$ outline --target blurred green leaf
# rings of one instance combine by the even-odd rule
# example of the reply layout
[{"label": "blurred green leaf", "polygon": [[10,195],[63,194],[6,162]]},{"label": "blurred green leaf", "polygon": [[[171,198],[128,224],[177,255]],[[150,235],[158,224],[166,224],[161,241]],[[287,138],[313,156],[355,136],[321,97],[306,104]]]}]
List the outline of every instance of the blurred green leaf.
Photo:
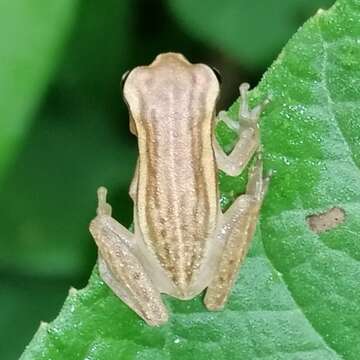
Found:
[{"label": "blurred green leaf", "polygon": [[249,69],[255,69],[268,66],[274,57],[278,54],[282,47],[299,26],[320,7],[329,7],[335,0],[274,0],[270,1],[256,0],[226,0],[222,1],[212,0],[206,2],[206,7],[201,1],[183,0],[169,0],[168,4],[180,24],[194,37],[223,51]]},{"label": "blurred green leaf", "polygon": [[134,35],[132,30],[133,8],[130,0],[109,0],[105,1],[97,0],[90,1],[82,0],[80,10],[81,16],[74,30],[74,34],[67,53],[67,60],[63,65],[58,81],[60,86],[76,97],[80,104],[88,108],[97,107],[104,112],[113,111],[118,115],[121,102],[120,86],[121,76],[132,64]]},{"label": "blurred green leaf", "polygon": [[[96,188],[103,183],[111,189],[128,188],[135,162],[135,155],[131,148],[119,142],[120,134],[107,126],[108,118],[94,110],[87,112],[71,113],[71,117],[63,116],[46,118],[36,124],[12,172],[2,187],[0,214],[2,221],[2,233],[0,245],[0,268],[11,272],[63,276],[77,276],[90,266],[89,260],[94,261],[94,256],[89,259],[90,246],[95,247],[88,231],[88,224],[95,213],[96,205]],[[113,190],[109,196],[115,196]],[[129,207],[130,199],[125,204]],[[120,203],[121,208],[124,212],[124,206]]]},{"label": "blurred green leaf", "polygon": [[71,28],[76,11],[78,0],[64,0],[53,2],[38,0],[30,1],[0,1],[0,55],[1,59],[0,74],[0,128],[0,180],[4,176],[6,168],[15,152],[28,128],[32,117],[39,103],[57,63],[66,38]]},{"label": "blurred green leaf", "polygon": [[66,295],[68,288],[67,282],[54,279],[48,280],[43,280],[27,277],[21,278],[2,275],[0,279],[0,306],[1,310],[0,323],[1,332],[0,333],[0,342],[2,345],[0,348],[0,359],[7,360],[18,359],[25,345],[31,338],[34,332],[39,325],[41,320],[48,320],[58,311],[62,304]]},{"label": "blurred green leaf", "polygon": [[[360,56],[358,44],[360,33],[360,0],[339,0],[331,10],[319,14],[305,24],[284,49],[253,94],[254,103],[270,94],[273,98],[262,119],[262,129],[266,167],[274,170],[273,181],[262,212],[261,224],[225,311],[213,313],[205,310],[199,297],[186,302],[163,296],[171,311],[171,321],[161,328],[150,328],[112,294],[100,279],[96,269],[85,290],[71,292],[59,316],[54,322],[41,326],[21,359],[124,359],[233,359],[312,359],[317,360],[342,359],[357,360],[359,352],[360,292],[358,281],[360,274],[359,210],[360,190],[360,123],[358,117],[360,106]],[[333,229],[319,234],[311,231],[307,223],[307,216],[325,211],[335,206],[345,210],[345,222]],[[226,183],[235,180],[222,176],[222,189],[226,191],[225,197],[233,198],[236,194]],[[231,141],[220,128],[219,134],[225,144]],[[229,112],[234,116],[237,110],[236,104]]]},{"label": "blurred green leaf", "polygon": [[[90,2],[84,1],[80,5],[81,20],[75,28],[64,62],[58,72],[58,76],[38,119],[32,128],[14,165],[4,181],[1,190],[0,216],[2,220],[2,238],[7,240],[0,242],[0,270],[34,275],[77,276],[90,268],[95,258],[95,246],[88,233],[88,225],[96,210],[96,188],[102,184],[109,187],[112,198],[127,191],[135,163],[135,148],[128,140],[128,115],[120,94],[120,81],[122,73],[127,69],[131,52],[129,18],[131,6],[129,2],[112,0],[105,3],[99,0]],[[121,215],[126,219],[131,212],[130,199],[122,198],[120,204]],[[125,47],[129,56],[121,54]]]}]

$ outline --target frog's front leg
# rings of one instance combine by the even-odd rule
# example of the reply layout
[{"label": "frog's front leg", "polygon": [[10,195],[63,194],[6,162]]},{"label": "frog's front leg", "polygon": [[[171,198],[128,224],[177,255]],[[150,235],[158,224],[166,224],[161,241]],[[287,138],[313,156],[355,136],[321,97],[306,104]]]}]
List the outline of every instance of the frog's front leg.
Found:
[{"label": "frog's front leg", "polygon": [[237,274],[239,268],[245,256],[252,238],[254,234],[261,204],[268,186],[269,177],[263,177],[263,167],[260,153],[258,153],[257,158],[254,165],[250,171],[249,180],[245,194],[238,197],[228,210],[223,215],[217,236],[217,240],[224,244],[222,253],[219,260],[217,270],[207,290],[204,302],[206,306],[209,310],[218,310],[222,308],[226,302]]},{"label": "frog's front leg", "polygon": [[99,269],[101,277],[113,291],[118,296],[131,308],[150,325],[155,326],[159,325],[167,321],[168,317],[167,311],[160,296],[160,292],[156,289],[139,258],[136,247],[136,234],[131,233],[123,226],[111,217],[111,207],[106,201],[106,189],[102,187],[98,189],[98,202],[97,215],[90,225],[90,231],[95,240],[99,250]]},{"label": "frog's front leg", "polygon": [[239,138],[232,152],[228,155],[225,153],[215,139],[214,144],[214,149],[218,168],[222,170],[230,176],[236,176],[240,174],[246,166],[251,158],[259,147],[260,140],[259,137],[259,128],[258,121],[263,107],[268,103],[268,99],[261,104],[252,109],[249,108],[248,97],[249,84],[244,83],[240,85],[240,96],[239,121],[235,121],[228,117],[225,112],[221,112],[218,114],[217,121],[224,121],[227,126],[239,134]]}]

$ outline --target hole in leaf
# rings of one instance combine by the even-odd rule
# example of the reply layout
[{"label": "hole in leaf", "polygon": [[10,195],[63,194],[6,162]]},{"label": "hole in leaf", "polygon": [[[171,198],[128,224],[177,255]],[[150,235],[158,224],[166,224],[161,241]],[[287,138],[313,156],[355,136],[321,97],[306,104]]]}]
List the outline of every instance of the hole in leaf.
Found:
[{"label": "hole in leaf", "polygon": [[323,213],[318,214],[314,214],[307,217],[307,221],[310,229],[316,233],[320,233],[334,228],[345,221],[345,211],[338,207],[334,207]]}]

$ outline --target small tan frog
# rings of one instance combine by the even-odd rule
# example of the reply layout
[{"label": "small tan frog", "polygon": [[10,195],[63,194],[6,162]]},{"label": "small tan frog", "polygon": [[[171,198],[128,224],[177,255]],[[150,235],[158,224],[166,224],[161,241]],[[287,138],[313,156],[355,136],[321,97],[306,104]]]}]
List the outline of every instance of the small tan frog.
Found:
[{"label": "small tan frog", "polygon": [[[208,65],[190,63],[183,55],[175,53],[160,54],[149,66],[139,66],[128,73],[124,83],[123,91],[130,115],[130,131],[138,137],[139,156],[135,173],[130,189],[130,195],[134,203],[134,234],[111,217],[111,207],[106,201],[107,190],[103,187],[98,188],[98,205],[96,218],[91,222],[90,229],[99,250],[99,269],[101,277],[114,292],[119,297],[151,326],[163,325],[168,319],[168,312],[159,294],[165,293],[180,299],[191,299],[207,288],[204,303],[209,310],[219,310],[224,306],[255,230],[259,212],[270,178],[263,176],[262,162],[259,152],[259,135],[258,120],[264,103],[250,110],[247,98],[248,84],[240,85],[241,103],[238,122],[227,118],[222,112],[216,120],[215,107],[220,88],[217,76]],[[240,174],[255,153],[256,158],[250,170],[246,193],[238,197],[224,214],[220,208],[217,175],[218,168],[233,176]],[[214,126],[219,119],[239,133],[239,139],[232,152],[228,156],[219,146],[214,135]]]}]

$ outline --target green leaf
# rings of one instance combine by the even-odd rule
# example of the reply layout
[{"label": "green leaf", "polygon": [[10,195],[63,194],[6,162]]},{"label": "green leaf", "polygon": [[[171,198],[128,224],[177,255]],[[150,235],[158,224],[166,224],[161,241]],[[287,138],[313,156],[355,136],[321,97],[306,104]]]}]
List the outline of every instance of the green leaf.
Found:
[{"label": "green leaf", "polygon": [[67,59],[61,70],[59,80],[60,85],[67,88],[70,93],[77,98],[77,102],[83,103],[88,108],[97,106],[104,112],[114,108],[119,110],[120,86],[120,79],[124,72],[128,70],[132,62],[134,43],[134,33],[132,29],[132,20],[134,16],[134,10],[129,0],[110,0],[104,1],[94,0],[90,2],[82,0],[80,10],[81,16],[74,29],[74,34],[67,53]]},{"label": "green leaf", "polygon": [[203,42],[221,50],[249,69],[263,68],[269,65],[274,57],[302,22],[314,13],[320,7],[326,8],[334,2],[333,0],[274,0],[270,1],[256,0],[227,0],[223,1],[213,0],[208,0],[205,7],[202,1],[182,0],[169,0],[168,4],[180,24],[189,34]]},{"label": "green leaf", "polygon": [[63,302],[68,286],[68,282],[55,279],[43,279],[27,277],[23,278],[7,274],[7,276],[2,275],[0,289],[0,305],[1,309],[0,326],[2,330],[0,333],[0,341],[2,345],[0,348],[0,359],[18,359],[25,345],[28,343],[37,327],[39,319],[49,318],[55,314]]},{"label": "green leaf", "polygon": [[[224,311],[213,313],[205,310],[200,297],[186,302],[163,296],[172,314],[168,324],[159,328],[150,328],[112,294],[99,277],[96,268],[87,287],[80,291],[72,290],[58,318],[50,324],[43,324],[22,356],[21,360],[38,359],[186,359],[311,359],[315,360],[344,359],[356,360],[360,351],[360,288],[358,284],[360,273],[359,211],[360,185],[360,123],[358,117],[360,106],[360,52],[358,42],[360,35],[360,0],[339,0],[331,10],[315,15],[289,42],[253,94],[254,103],[269,95],[273,98],[262,119],[262,131],[266,168],[275,171],[263,209],[261,221],[249,255],[241,269],[238,280]],[[311,230],[306,219],[309,215],[322,213],[334,207],[345,210],[345,221],[333,229],[318,233]],[[231,200],[241,188],[242,182],[228,186],[234,179],[221,176],[223,195]],[[220,127],[219,135],[225,145],[231,140]],[[235,116],[237,109],[236,104],[229,112]]]},{"label": "green leaf", "polygon": [[[89,268],[89,256],[95,247],[88,231],[88,224],[95,213],[96,205],[96,190],[99,185],[104,184],[112,189],[127,188],[130,181],[135,160],[133,150],[121,142],[121,137],[107,125],[110,119],[94,109],[88,112],[72,111],[70,116],[64,114],[43,119],[35,124],[11,172],[4,182],[1,193],[0,216],[2,220],[2,238],[7,240],[0,242],[0,269],[13,273],[22,273],[27,275],[74,276],[83,275],[84,268]],[[119,202],[118,210],[128,213],[123,204],[129,206],[130,200]],[[119,179],[121,173],[128,174]],[[111,199],[116,195],[112,190]]]},{"label": "green leaf", "polygon": [[[131,54],[129,22],[131,18],[131,7],[128,1],[110,0],[106,2],[96,0],[91,2],[84,1],[79,9],[81,21],[77,22],[66,53],[66,59],[60,67],[48,98],[23,144],[16,161],[2,183],[0,194],[0,217],[2,221],[2,238],[7,240],[0,242],[0,269],[9,273],[70,277],[85,275],[95,258],[95,246],[88,231],[88,225],[95,212],[96,202],[96,188],[101,184],[111,187],[111,197],[121,201],[116,210],[130,223],[131,212],[130,199],[118,199],[116,191],[128,188],[135,161],[135,154],[126,138],[128,131],[128,117],[125,104],[121,104],[119,83],[122,73],[128,69],[129,57],[120,56],[124,47]],[[94,31],[98,26],[102,31]]]},{"label": "green leaf", "polygon": [[29,126],[30,121],[39,103],[54,70],[64,43],[72,24],[76,10],[77,0],[65,0],[50,2],[39,0],[30,1],[0,1],[0,55],[1,59],[0,74],[0,129],[0,179],[4,176],[6,168],[20,143]]}]

